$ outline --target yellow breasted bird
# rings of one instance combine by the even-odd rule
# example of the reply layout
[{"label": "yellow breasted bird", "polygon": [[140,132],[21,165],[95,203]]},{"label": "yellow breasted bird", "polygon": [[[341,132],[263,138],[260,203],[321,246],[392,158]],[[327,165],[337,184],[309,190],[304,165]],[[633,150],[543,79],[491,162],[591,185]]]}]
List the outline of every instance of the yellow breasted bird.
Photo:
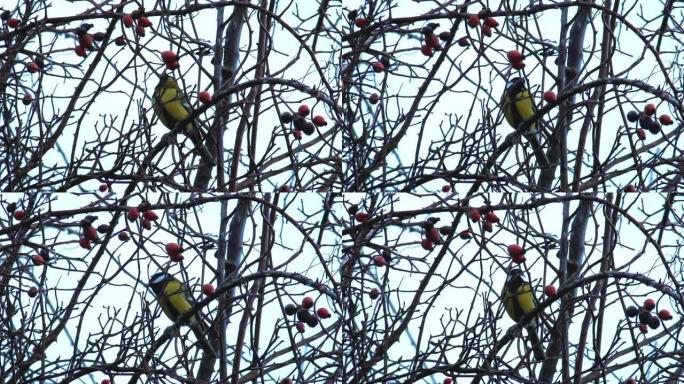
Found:
[{"label": "yellow breasted bird", "polygon": [[[182,315],[186,314],[194,311],[195,301],[186,285],[167,272],[158,272],[151,277],[148,286],[155,294],[158,302],[163,312],[174,322],[178,321]],[[215,354],[213,349],[206,339],[206,327],[203,321],[199,319],[198,314],[194,314],[185,321],[179,324],[190,326],[193,332],[205,351]]]},{"label": "yellow breasted bird", "polygon": [[[176,124],[186,118],[192,113],[192,109],[188,102],[184,93],[180,88],[177,81],[171,76],[167,74],[160,75],[159,82],[155,88],[153,96],[153,108],[156,115],[165,126],[170,129],[174,129]],[[205,160],[214,163],[214,159],[202,142],[202,138],[196,121],[191,121],[180,131],[184,134],[191,140],[197,150],[201,153]]]},{"label": "yellow breasted bird", "polygon": [[[506,311],[513,321],[517,322],[526,314],[531,313],[537,306],[537,302],[531,284],[526,281],[522,270],[515,268],[509,271],[501,296],[505,307]],[[542,360],[546,357],[538,334],[539,330],[538,322],[536,318],[532,318],[525,326],[532,349],[536,360]]]},{"label": "yellow breasted bird", "polygon": [[[501,103],[506,120],[514,129],[518,128],[520,124],[534,116],[536,112],[535,104],[523,78],[517,77],[508,80],[503,94],[501,99]],[[530,144],[539,165],[544,168],[549,167],[549,162],[540,143],[539,134],[536,123],[532,123],[529,128],[523,134]]]}]

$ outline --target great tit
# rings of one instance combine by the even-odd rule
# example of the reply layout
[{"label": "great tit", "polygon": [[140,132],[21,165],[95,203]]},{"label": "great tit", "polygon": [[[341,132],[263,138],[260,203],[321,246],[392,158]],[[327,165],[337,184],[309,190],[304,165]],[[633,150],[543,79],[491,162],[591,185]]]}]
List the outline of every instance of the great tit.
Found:
[{"label": "great tit", "polygon": [[[167,74],[160,75],[159,82],[155,88],[153,96],[153,109],[156,115],[163,124],[169,129],[173,129],[177,123],[185,119],[192,113],[192,109],[188,102],[184,93],[180,88],[177,81],[171,76]],[[196,121],[190,121],[183,127],[182,131],[192,142],[196,149],[199,151],[206,161],[214,162],[213,158],[202,142],[202,138]]]},{"label": "great tit", "polygon": [[[535,104],[523,78],[516,77],[509,80],[508,81],[501,99],[501,103],[506,120],[514,129],[518,128],[520,124],[534,116],[536,112]],[[537,160],[539,166],[546,168],[550,164],[540,143],[540,137],[536,122],[531,124],[529,128],[523,134],[530,144]]]},{"label": "great tit", "polygon": [[[186,285],[167,272],[158,272],[151,277],[148,286],[155,294],[158,302],[163,312],[174,322],[178,321],[181,316],[189,312],[194,312],[195,301]],[[194,314],[180,324],[190,326],[197,339],[205,350],[213,354],[213,349],[206,339],[206,327],[197,314]]]},{"label": "great tit", "polygon": [[[515,268],[509,271],[502,293],[502,297],[506,311],[513,321],[518,322],[524,315],[533,311],[537,307],[537,302],[531,284],[526,281],[522,270]],[[533,318],[525,325],[530,343],[536,360],[543,360],[545,356],[544,350],[539,337],[539,330],[537,318]]]}]

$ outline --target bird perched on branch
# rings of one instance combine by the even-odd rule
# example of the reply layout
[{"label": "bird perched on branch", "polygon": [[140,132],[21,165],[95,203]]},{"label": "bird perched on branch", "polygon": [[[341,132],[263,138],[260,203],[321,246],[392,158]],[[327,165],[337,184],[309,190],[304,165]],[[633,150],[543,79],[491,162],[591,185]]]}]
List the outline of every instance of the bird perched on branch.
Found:
[{"label": "bird perched on branch", "polygon": [[[524,274],[522,269],[514,268],[509,271],[501,296],[503,300],[506,311],[513,321],[518,322],[523,316],[532,312],[537,306],[537,302],[531,284],[525,280]],[[544,350],[539,337],[539,328],[537,318],[532,318],[525,326],[532,349],[536,360],[544,360],[545,356]]]},{"label": "bird perched on branch", "polygon": [[[186,285],[167,272],[158,272],[151,277],[148,286],[155,294],[158,302],[162,310],[173,322],[177,322],[183,315],[195,311],[195,301]],[[198,341],[206,352],[216,355],[206,337],[208,327],[204,323],[199,317],[199,314],[194,314],[179,324],[190,326]]]},{"label": "bird perched on branch", "polygon": [[[536,111],[535,104],[523,78],[517,77],[508,80],[503,94],[501,99],[501,103],[506,120],[514,129],[518,129],[521,124],[535,115]],[[549,162],[540,143],[540,135],[536,122],[531,124],[529,128],[523,134],[530,144],[539,165],[544,168],[549,167]]]},{"label": "bird perched on branch", "polygon": [[[160,75],[159,84],[155,88],[153,96],[153,108],[156,115],[165,126],[170,129],[174,129],[177,123],[184,120],[192,113],[192,109],[188,102],[184,93],[180,88],[177,81],[171,76],[167,74]],[[202,136],[200,133],[199,126],[196,121],[189,121],[180,131],[191,140],[196,150],[200,152],[205,161],[210,161],[213,165],[215,161],[202,141]]]}]

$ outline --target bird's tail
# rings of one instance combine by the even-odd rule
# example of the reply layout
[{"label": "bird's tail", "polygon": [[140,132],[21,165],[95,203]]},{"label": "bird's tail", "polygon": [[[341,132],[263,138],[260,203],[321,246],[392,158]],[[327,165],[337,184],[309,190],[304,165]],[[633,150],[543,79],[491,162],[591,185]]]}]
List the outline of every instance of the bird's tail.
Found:
[{"label": "bird's tail", "polygon": [[216,161],[202,141],[202,139],[199,133],[196,128],[191,130],[186,130],[186,134],[191,140],[194,146],[196,151],[198,151],[200,155],[205,161],[211,163],[209,164],[215,165]]},{"label": "bird's tail", "polygon": [[192,331],[201,347],[205,353],[215,357],[217,356],[215,350],[209,342],[207,338],[208,327],[203,321],[199,320],[194,320],[196,321],[191,321],[190,326]]},{"label": "bird's tail", "polygon": [[539,337],[538,332],[536,325],[532,324],[527,326],[528,340],[529,340],[536,360],[541,361],[545,359],[545,354],[544,349]]},{"label": "bird's tail", "polygon": [[549,161],[540,142],[538,137],[534,134],[526,134],[525,136],[533,150],[535,156],[538,164],[542,168],[549,168]]}]

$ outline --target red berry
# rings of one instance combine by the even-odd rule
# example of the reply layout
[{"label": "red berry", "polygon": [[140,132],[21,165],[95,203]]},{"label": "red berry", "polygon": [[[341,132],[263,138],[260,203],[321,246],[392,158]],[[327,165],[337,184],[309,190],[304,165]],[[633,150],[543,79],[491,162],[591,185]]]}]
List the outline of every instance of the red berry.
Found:
[{"label": "red berry", "polygon": [[426,232],[426,239],[434,243],[437,243],[441,241],[441,240],[438,228],[431,227],[433,228],[429,228]]},{"label": "red berry", "polygon": [[649,103],[645,106],[644,111],[644,113],[648,116],[649,116],[653,115],[656,111],[656,107],[653,103]]},{"label": "red berry", "polygon": [[310,112],[310,108],[309,107],[307,104],[301,104],[298,108],[298,112],[297,110],[298,115],[303,117],[308,116]]},{"label": "red berry", "polygon": [[519,62],[523,60],[523,56],[521,52],[517,50],[512,50],[507,52],[507,58],[510,63],[512,63]]},{"label": "red berry", "polygon": [[166,68],[170,70],[174,70],[179,68],[179,63],[178,61],[174,61],[166,64]]},{"label": "red berry", "polygon": [[128,220],[133,221],[138,219],[140,215],[139,211],[137,208],[133,207],[128,210],[127,215]]},{"label": "red berry", "polygon": [[354,19],[354,24],[359,28],[363,28],[369,24],[368,20],[365,18],[361,17]]},{"label": "red berry", "polygon": [[123,46],[126,44],[126,40],[125,36],[121,35],[123,36],[116,37],[114,41],[117,46]]},{"label": "red berry", "polygon": [[308,296],[307,296],[303,298],[302,303],[302,307],[305,309],[309,309],[313,307],[314,305],[314,301],[312,297]]},{"label": "red berry", "polygon": [[151,27],[152,25],[152,23],[148,18],[143,16],[144,17],[140,17],[138,21],[138,25],[144,28]]},{"label": "red berry", "polygon": [[303,333],[305,330],[305,326],[303,322],[297,322],[295,326],[298,332]]},{"label": "red berry", "polygon": [[432,54],[432,49],[430,46],[426,45],[422,45],[420,48],[421,53],[425,56],[431,56]]},{"label": "red berry", "polygon": [[375,265],[379,267],[383,267],[386,266],[386,260],[382,255],[378,255],[374,257],[374,261]]},{"label": "red berry", "polygon": [[649,298],[645,300],[644,304],[644,308],[649,311],[653,310],[654,309],[656,305],[654,300],[650,298]]},{"label": "red berry", "polygon": [[442,192],[450,192],[451,190],[451,186],[448,184],[444,184],[442,187]]},{"label": "red berry", "polygon": [[319,115],[316,115],[312,120],[313,124],[319,127],[328,125],[326,120],[323,116]]},{"label": "red berry", "polygon": [[374,105],[375,103],[376,105],[379,101],[379,95],[376,93],[372,93],[369,97],[369,102]]},{"label": "red berry", "polygon": [[470,45],[470,41],[469,41],[468,37],[465,36],[458,39],[457,44],[462,47],[466,47]]},{"label": "red berry", "polygon": [[510,256],[513,257],[520,256],[524,255],[525,251],[520,245],[516,244],[512,244],[508,245],[507,250]]},{"label": "red berry", "polygon": [[453,384],[453,379],[449,378],[445,378],[443,382],[443,384]]},{"label": "red berry", "polygon": [[425,35],[425,45],[430,48],[434,48],[436,49],[440,47],[439,37],[433,33],[432,33]]},{"label": "red berry", "polygon": [[202,103],[207,104],[211,102],[212,98],[211,94],[207,91],[206,91],[199,92],[198,97],[198,98]]},{"label": "red berry", "polygon": [[22,103],[25,105],[30,105],[33,100],[33,96],[27,93],[27,94],[24,95],[22,99]]},{"label": "red berry", "polygon": [[97,229],[91,226],[89,226],[83,229],[83,237],[90,241],[94,242],[98,242],[100,240],[97,231]]},{"label": "red berry", "polygon": [[637,383],[636,379],[632,378],[629,378],[622,383],[627,384],[637,384]]},{"label": "red berry", "polygon": [[174,262],[180,262],[184,259],[183,255],[179,253],[180,254],[175,254],[169,255],[170,260]]},{"label": "red berry", "polygon": [[292,190],[291,186],[287,185],[283,185],[279,187],[279,192],[288,193],[286,192],[291,192]]},{"label": "red berry", "polygon": [[155,212],[151,210],[146,210],[148,211],[143,212],[143,217],[148,220],[152,221],[156,221],[158,219],[158,215]]},{"label": "red berry", "polygon": [[171,243],[167,243],[165,246],[166,253],[169,255],[176,255],[182,253],[182,248],[179,244],[172,242]]},{"label": "red berry", "polygon": [[89,49],[93,47],[93,39],[92,35],[88,34],[84,34],[79,36],[78,40],[79,40],[80,45],[87,49]]},{"label": "red berry", "polygon": [[86,51],[85,47],[81,46],[82,45],[78,45],[74,47],[74,51],[78,57],[85,57],[86,55]]},{"label": "red berry", "polygon": [[385,69],[385,67],[383,63],[381,62],[374,62],[372,65],[373,69],[376,73],[380,73],[384,71]]},{"label": "red berry", "polygon": [[38,288],[34,286],[30,287],[32,288],[29,288],[28,292],[27,292],[29,296],[30,297],[32,298],[37,296],[39,292]]},{"label": "red berry", "polygon": [[285,378],[280,381],[280,384],[294,384],[293,380],[289,378]]},{"label": "red berry", "polygon": [[128,232],[124,231],[120,232],[119,231],[118,238],[119,240],[124,242],[128,240],[129,239],[129,235]]},{"label": "red berry", "polygon": [[101,382],[101,384],[109,384],[111,383],[109,379],[103,379]]},{"label": "red berry", "polygon": [[673,318],[670,312],[666,309],[661,309],[658,313],[658,317],[662,320],[670,320]]},{"label": "red berry", "polygon": [[459,237],[462,239],[470,239],[472,236],[470,231],[468,230],[464,230],[459,233]]},{"label": "red berry", "polygon": [[548,285],[544,287],[544,294],[550,297],[555,297],[557,294],[557,290],[555,286],[553,285]]},{"label": "red berry", "polygon": [[664,114],[659,116],[659,120],[661,124],[665,125],[669,125],[673,124],[673,121],[671,117],[667,114]]},{"label": "red berry", "polygon": [[468,15],[467,23],[472,27],[476,27],[480,25],[480,19],[478,15],[477,14],[473,14],[469,16]]},{"label": "red berry", "polygon": [[24,220],[26,217],[26,212],[22,210],[17,210],[13,212],[13,215],[16,220]]},{"label": "red berry", "polygon": [[646,139],[646,134],[644,129],[640,128],[638,128],[637,131],[637,137],[642,141]]},{"label": "red berry", "polygon": [[639,324],[639,330],[644,334],[648,333],[648,328],[647,324]]},{"label": "red berry", "polygon": [[107,192],[108,188],[108,185],[104,183],[99,186],[99,191],[105,193],[103,192]]},{"label": "red berry", "polygon": [[551,91],[545,91],[543,95],[544,100],[549,103],[556,103],[557,101],[557,97],[555,92]]},{"label": "red berry", "polygon": [[153,227],[152,226],[151,221],[145,218],[144,217],[141,221],[141,224],[144,229],[149,230]]},{"label": "red berry", "polygon": [[492,223],[498,223],[500,220],[496,214],[492,211],[490,211],[486,213],[485,218],[486,221]]},{"label": "red berry", "polygon": [[126,28],[127,27],[131,27],[133,24],[133,18],[130,14],[126,14],[122,17],[122,21]]},{"label": "red berry", "polygon": [[30,73],[35,73],[39,71],[40,69],[38,65],[34,62],[32,62],[26,65],[27,69]]},{"label": "red berry", "polygon": [[637,187],[632,184],[628,184],[628,185],[624,187],[624,191],[627,192],[637,192]]},{"label": "red berry", "polygon": [[520,264],[526,261],[526,259],[524,255],[517,255],[512,257],[512,261],[517,264]]},{"label": "red berry", "polygon": [[358,222],[363,223],[369,220],[370,219],[370,215],[368,213],[362,212],[357,212],[355,216],[355,218]]},{"label": "red berry", "polygon": [[294,136],[297,140],[301,140],[303,136],[302,133],[302,131],[297,129],[294,129],[292,132]]},{"label": "red berry", "polygon": [[483,228],[485,231],[490,233],[493,232],[493,224],[491,222],[487,221],[486,220],[483,224]]},{"label": "red berry", "polygon": [[138,36],[143,37],[145,36],[145,30],[143,26],[139,25],[135,27],[135,31]]},{"label": "red berry", "polygon": [[40,265],[44,264],[44,258],[40,255],[33,255],[32,257],[32,261],[34,265]]},{"label": "red berry", "polygon": [[330,318],[331,316],[331,315],[328,309],[324,307],[322,307],[317,309],[317,315],[321,318]]},{"label": "red berry", "polygon": [[444,31],[440,33],[439,34],[438,36],[440,40],[444,41],[448,41],[454,35],[448,31]]},{"label": "red berry", "polygon": [[517,69],[515,70],[520,70],[524,68],[525,66],[525,65],[524,61],[517,61],[519,62],[514,62],[511,64],[512,68]]},{"label": "red berry", "polygon": [[163,51],[161,54],[162,61],[165,63],[169,63],[175,61],[177,61],[178,58],[176,53],[172,51]]},{"label": "red berry", "polygon": [[488,25],[483,25],[481,28],[481,29],[483,36],[491,37],[492,35],[492,31],[491,27],[487,26]]},{"label": "red berry", "polygon": [[481,216],[480,210],[476,208],[471,208],[468,213],[468,216],[472,222],[476,222],[480,220]]},{"label": "red berry", "polygon": [[494,28],[498,27],[499,24],[497,20],[491,17],[486,17],[484,20],[484,25],[490,27],[490,28]]},{"label": "red berry", "polygon": [[213,295],[215,292],[215,288],[213,284],[207,283],[208,284],[203,284],[201,288],[202,293],[207,296]]},{"label": "red berry", "polygon": [[79,240],[79,244],[82,248],[90,250],[92,248],[91,243],[92,242],[84,237],[80,237]]},{"label": "red berry", "polygon": [[11,18],[7,20],[7,23],[8,27],[15,29],[16,28],[20,25],[20,20],[15,18]]},{"label": "red berry", "polygon": [[421,241],[421,245],[423,249],[430,251],[433,250],[434,246],[433,242],[428,239],[422,239]]},{"label": "red berry", "polygon": [[374,288],[369,291],[369,297],[374,300],[378,298],[380,295],[380,291],[376,288]]}]

